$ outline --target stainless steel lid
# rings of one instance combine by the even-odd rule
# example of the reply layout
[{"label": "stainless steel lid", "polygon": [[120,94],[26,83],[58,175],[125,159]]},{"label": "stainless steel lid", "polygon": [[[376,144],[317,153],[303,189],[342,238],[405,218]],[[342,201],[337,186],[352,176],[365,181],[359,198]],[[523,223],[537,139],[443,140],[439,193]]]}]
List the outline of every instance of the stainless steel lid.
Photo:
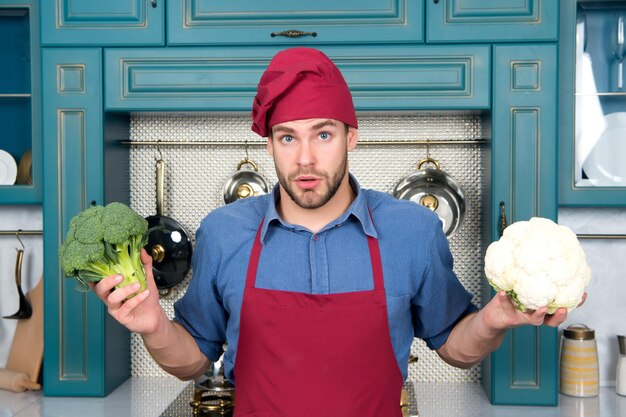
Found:
[{"label": "stainless steel lid", "polygon": [[563,333],[565,337],[569,339],[582,340],[593,340],[595,336],[595,331],[587,326],[583,324],[574,324],[569,326],[565,329]]}]

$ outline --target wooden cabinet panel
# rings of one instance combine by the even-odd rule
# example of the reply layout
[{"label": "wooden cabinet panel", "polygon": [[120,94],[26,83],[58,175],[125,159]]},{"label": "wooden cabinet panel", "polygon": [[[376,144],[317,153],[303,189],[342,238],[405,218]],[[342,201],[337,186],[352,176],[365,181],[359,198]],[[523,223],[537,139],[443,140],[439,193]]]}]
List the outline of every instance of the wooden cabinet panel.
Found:
[{"label": "wooden cabinet panel", "polygon": [[286,2],[277,0],[267,0],[260,2],[256,0],[213,1],[207,0],[169,0],[167,4],[167,44],[172,45],[204,44],[209,45],[238,45],[271,44],[275,45],[320,44],[405,43],[423,42],[423,0],[365,0],[342,2],[327,0]]},{"label": "wooden cabinet panel", "polygon": [[92,45],[164,45],[164,12],[165,8],[163,0],[117,0],[95,1],[73,0],[47,0],[41,2],[41,20],[42,46]]},{"label": "wooden cabinet panel", "polygon": [[[175,110],[220,111],[250,111],[258,82],[271,57],[279,49],[261,48],[199,50],[188,47],[156,51],[151,50],[113,49],[105,50],[105,66],[106,82],[105,105],[107,110],[144,111]],[[457,46],[423,47],[425,46],[407,46],[337,47],[322,48],[339,66],[351,89],[357,110],[482,109],[490,108],[490,48],[486,46],[461,47]]]},{"label": "wooden cabinet panel", "polygon": [[75,281],[66,278],[60,269],[57,255],[59,246],[63,241],[71,218],[94,202],[100,204],[104,202],[103,129],[101,49],[71,49],[45,49],[42,55],[43,81],[44,85],[43,98],[44,149],[48,162],[45,167],[44,236],[44,273],[46,277],[44,288],[46,324],[44,354],[44,394],[50,396],[106,396],[130,375],[130,334],[109,316],[103,303],[91,292],[77,292]]},{"label": "wooden cabinet panel", "polygon": [[558,1],[526,0],[500,0],[496,1],[474,0],[427,0],[426,5],[426,39],[427,43],[448,42],[509,42],[556,41],[558,37]]},{"label": "wooden cabinet panel", "polygon": [[[494,46],[494,89],[493,124],[492,167],[491,218],[492,240],[498,239],[500,203],[504,203],[504,212],[509,223],[539,216],[556,220],[557,215],[556,150],[556,111],[557,107],[556,70],[557,45]],[[493,404],[556,405],[558,396],[558,347],[557,332],[555,328],[525,326],[508,331],[501,347],[488,358],[483,369],[482,381]],[[486,284],[485,300],[492,297],[493,293]]]}]

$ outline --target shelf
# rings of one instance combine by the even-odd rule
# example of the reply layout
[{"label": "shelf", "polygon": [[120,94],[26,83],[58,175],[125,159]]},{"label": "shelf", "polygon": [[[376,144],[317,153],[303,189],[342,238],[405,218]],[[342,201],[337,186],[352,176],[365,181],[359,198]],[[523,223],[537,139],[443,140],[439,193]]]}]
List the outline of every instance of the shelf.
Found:
[{"label": "shelf", "polygon": [[33,95],[29,93],[25,93],[21,94],[17,93],[4,94],[0,93],[0,98],[31,98],[32,96]]},{"label": "shelf", "polygon": [[608,97],[626,97],[626,92],[602,92],[592,93],[576,92],[575,95],[578,96],[598,96],[603,97],[601,96]]}]

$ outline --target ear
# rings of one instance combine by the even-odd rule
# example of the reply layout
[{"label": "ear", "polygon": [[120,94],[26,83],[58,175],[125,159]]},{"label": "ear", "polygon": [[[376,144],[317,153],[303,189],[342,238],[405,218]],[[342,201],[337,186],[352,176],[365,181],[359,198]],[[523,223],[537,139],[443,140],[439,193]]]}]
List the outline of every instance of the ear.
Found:
[{"label": "ear", "polygon": [[271,134],[267,139],[267,144],[266,146],[268,154],[273,157],[273,142]]},{"label": "ear", "polygon": [[356,147],[358,138],[358,129],[357,129],[353,127],[349,127],[347,134],[347,145],[348,151],[351,151]]}]

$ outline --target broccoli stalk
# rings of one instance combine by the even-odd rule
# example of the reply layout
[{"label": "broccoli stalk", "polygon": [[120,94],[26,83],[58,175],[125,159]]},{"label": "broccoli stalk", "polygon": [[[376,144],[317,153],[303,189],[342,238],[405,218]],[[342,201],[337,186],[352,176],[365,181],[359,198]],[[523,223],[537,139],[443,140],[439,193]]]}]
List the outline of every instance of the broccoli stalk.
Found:
[{"label": "broccoli stalk", "polygon": [[140,259],[141,250],[147,242],[148,232],[148,222],[129,207],[121,203],[114,202],[104,206],[92,206],[72,218],[65,242],[61,246],[59,250],[59,258],[61,266],[68,277],[74,277],[79,283],[78,290],[89,290],[88,283],[98,281],[105,277],[116,274],[124,275],[123,281],[115,287],[120,288],[136,282],[140,283],[139,293],[146,288],[146,275]]}]

